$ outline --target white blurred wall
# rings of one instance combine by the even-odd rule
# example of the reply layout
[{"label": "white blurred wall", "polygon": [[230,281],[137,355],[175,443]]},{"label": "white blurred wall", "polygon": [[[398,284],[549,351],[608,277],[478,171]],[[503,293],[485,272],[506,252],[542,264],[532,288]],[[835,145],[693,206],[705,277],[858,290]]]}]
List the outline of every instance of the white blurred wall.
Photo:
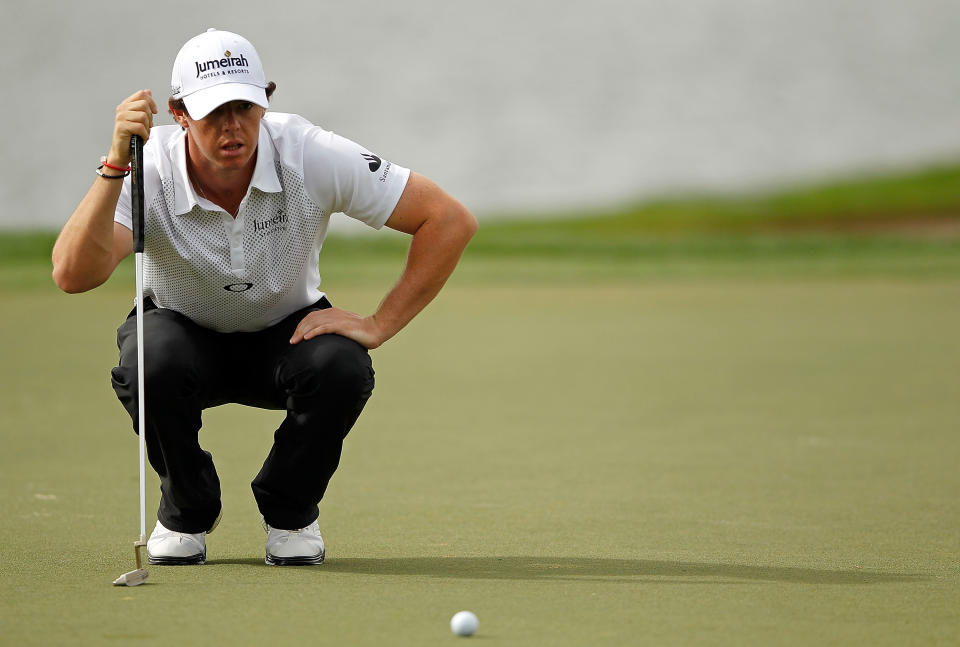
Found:
[{"label": "white blurred wall", "polygon": [[176,0],[137,7],[136,3],[38,2],[4,5],[0,11],[0,67],[7,84],[0,107],[4,127],[0,228],[60,227],[91,182],[96,161],[108,148],[115,104],[136,89],[147,86],[165,103],[172,60],[183,41],[211,26],[243,33],[257,45],[269,77],[279,85],[272,109],[299,113],[435,180],[484,217],[508,211],[564,209],[607,204],[682,189],[739,189],[960,158],[960,37],[960,4],[954,0],[871,1],[863,0],[510,1],[408,0],[403,3],[343,2],[184,2]]}]

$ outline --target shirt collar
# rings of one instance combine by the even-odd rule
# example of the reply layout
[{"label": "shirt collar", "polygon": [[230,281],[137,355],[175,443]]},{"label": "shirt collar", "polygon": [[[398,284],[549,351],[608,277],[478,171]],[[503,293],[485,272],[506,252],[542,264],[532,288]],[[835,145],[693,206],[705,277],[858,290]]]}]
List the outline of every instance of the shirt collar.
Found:
[{"label": "shirt collar", "polygon": [[[186,162],[186,131],[180,131],[171,141],[168,147],[173,168],[173,179],[175,187],[175,215],[181,215],[188,213],[201,201],[189,179]],[[275,163],[276,153],[269,133],[261,120],[259,134],[256,165],[250,186],[264,192],[275,193],[283,191],[277,175]]]}]

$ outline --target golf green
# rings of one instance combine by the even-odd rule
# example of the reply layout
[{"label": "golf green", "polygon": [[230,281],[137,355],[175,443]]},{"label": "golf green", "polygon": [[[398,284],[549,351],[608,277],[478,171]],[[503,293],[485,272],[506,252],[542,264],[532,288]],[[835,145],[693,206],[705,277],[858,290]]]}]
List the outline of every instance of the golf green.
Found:
[{"label": "golf green", "polygon": [[[954,644],[960,635],[960,404],[956,379],[960,356],[960,278],[818,277],[712,277],[704,274],[659,280],[455,281],[425,313],[373,355],[378,385],[366,411],[346,441],[343,460],[321,509],[320,523],[328,546],[327,564],[313,568],[279,568],[263,565],[263,535],[249,485],[267,452],[280,414],[229,406],[207,412],[201,442],[215,457],[223,483],[224,518],[208,542],[208,564],[198,567],[151,567],[149,583],[137,588],[111,587],[111,580],[134,567],[132,543],[138,533],[136,439],[108,384],[115,355],[114,330],[132,302],[132,285],[115,281],[87,295],[67,296],[46,287],[4,291],[0,404],[4,422],[0,470],[0,606],[3,645],[134,645],[217,644],[432,645],[454,643],[448,619],[461,608],[476,612],[483,644],[524,645]],[[364,312],[375,306],[385,286],[360,282],[330,289],[335,304]],[[148,474],[148,512],[157,508],[157,480]]]}]

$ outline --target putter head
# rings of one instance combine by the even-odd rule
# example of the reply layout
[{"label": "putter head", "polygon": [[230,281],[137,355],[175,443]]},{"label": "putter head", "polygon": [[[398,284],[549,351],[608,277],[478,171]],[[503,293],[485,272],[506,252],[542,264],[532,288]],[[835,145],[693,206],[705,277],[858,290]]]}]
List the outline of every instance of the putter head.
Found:
[{"label": "putter head", "polygon": [[134,544],[135,557],[137,569],[126,573],[122,575],[112,583],[116,586],[137,586],[145,582],[149,576],[148,571],[142,568],[140,548],[146,546],[146,537],[142,535]]},{"label": "putter head", "polygon": [[145,582],[149,576],[148,571],[140,568],[122,575],[113,582],[113,585],[118,586],[128,586],[130,587],[137,586]]}]

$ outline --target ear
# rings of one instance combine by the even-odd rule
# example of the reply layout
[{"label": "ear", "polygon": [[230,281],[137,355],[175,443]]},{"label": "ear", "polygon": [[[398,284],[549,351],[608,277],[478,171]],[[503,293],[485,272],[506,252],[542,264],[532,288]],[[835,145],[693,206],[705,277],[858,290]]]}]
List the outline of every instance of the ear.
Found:
[{"label": "ear", "polygon": [[173,101],[168,101],[168,109],[178,124],[184,129],[186,129],[188,125],[187,118],[187,113],[185,110],[176,108]]}]

